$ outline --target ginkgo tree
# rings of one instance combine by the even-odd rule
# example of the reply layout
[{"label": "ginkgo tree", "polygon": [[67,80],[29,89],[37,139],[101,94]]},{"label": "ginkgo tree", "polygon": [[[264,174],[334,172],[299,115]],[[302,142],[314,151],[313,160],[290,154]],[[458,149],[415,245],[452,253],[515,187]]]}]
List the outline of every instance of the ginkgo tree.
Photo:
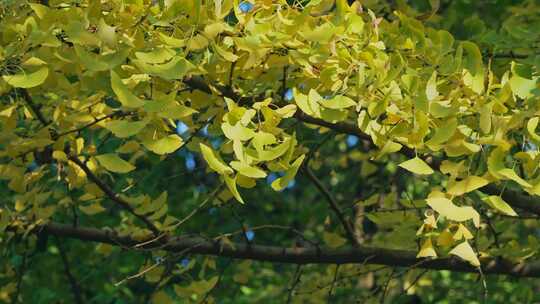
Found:
[{"label": "ginkgo tree", "polygon": [[[0,300],[9,303],[150,303],[274,303],[427,302],[489,299],[502,302],[539,300],[531,277],[540,277],[538,222],[540,214],[540,129],[540,6],[533,1],[501,1],[498,6],[470,15],[469,1],[388,1],[88,0],[4,1],[0,1],[0,212]],[[453,286],[469,289],[464,296],[441,294]],[[512,284],[506,277],[523,278]]]}]

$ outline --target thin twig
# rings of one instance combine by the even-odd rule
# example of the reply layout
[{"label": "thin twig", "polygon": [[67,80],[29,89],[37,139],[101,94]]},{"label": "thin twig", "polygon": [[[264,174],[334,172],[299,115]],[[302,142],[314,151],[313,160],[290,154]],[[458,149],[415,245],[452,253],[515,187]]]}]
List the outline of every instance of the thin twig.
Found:
[{"label": "thin twig", "polygon": [[220,284],[222,280],[224,274],[229,265],[231,264],[232,260],[233,259],[229,259],[227,263],[221,270],[218,276],[218,279],[216,283],[212,288],[211,290],[206,293],[204,297],[201,301],[200,304],[202,304],[207,303],[208,299],[211,294]]},{"label": "thin twig", "polygon": [[17,273],[17,282],[15,292],[13,296],[12,304],[13,303],[17,303],[18,301],[19,295],[21,291],[23,277],[27,269],[27,257],[28,259],[27,243],[25,246],[25,250],[23,256],[21,264]]},{"label": "thin twig", "polygon": [[93,173],[86,164],[81,161],[77,156],[71,155],[67,157],[80,168],[84,171],[88,178],[90,180],[96,184],[110,199],[116,203],[121,207],[145,223],[146,225],[156,236],[159,235],[159,230],[149,219],[142,215],[136,213],[134,209],[128,202],[123,199]]},{"label": "thin twig", "polygon": [[57,135],[57,137],[61,137],[72,133],[78,133],[102,121],[111,118],[128,116],[134,114],[134,112],[127,112],[117,111],[99,118],[96,118],[91,122],[83,126],[63,132]]},{"label": "thin twig", "polygon": [[424,270],[409,284],[398,297],[398,299],[402,296],[406,294],[410,289],[416,285],[416,284],[429,270],[425,269],[427,270]]},{"label": "thin twig", "polygon": [[45,117],[43,115],[39,108],[33,101],[32,97],[31,97],[26,89],[18,89],[17,91],[23,98],[29,107],[36,116],[43,126],[47,126],[49,123]]},{"label": "thin twig", "polygon": [[395,268],[392,268],[392,270],[388,278],[385,283],[382,294],[380,303],[383,304],[384,304],[386,295],[387,293],[388,288],[390,283],[393,278],[395,272]]},{"label": "thin twig", "polygon": [[326,188],[322,183],[313,173],[309,167],[304,166],[304,170],[307,176],[312,182],[327,201],[330,207],[333,211],[337,217],[345,231],[347,237],[351,243],[355,246],[359,245],[354,235],[354,231],[349,223],[346,219],[345,216],[339,208],[337,200],[333,196]]},{"label": "thin twig", "polygon": [[334,273],[334,277],[328,293],[327,303],[333,303],[331,302],[332,296],[332,295],[336,282],[338,278],[338,274],[340,265],[338,265],[340,264],[336,265],[336,268]]},{"label": "thin twig", "polygon": [[291,285],[288,289],[287,304],[290,304],[292,300],[294,290],[301,280],[302,269],[302,265],[300,264],[299,263],[296,267],[296,270],[293,277],[293,281]]},{"label": "thin twig", "polygon": [[64,271],[67,278],[70,284],[72,293],[76,304],[80,304],[84,303],[82,296],[81,289],[79,284],[72,273],[71,270],[70,264],[61,241],[60,241],[58,237],[55,237],[60,256],[64,267]]}]

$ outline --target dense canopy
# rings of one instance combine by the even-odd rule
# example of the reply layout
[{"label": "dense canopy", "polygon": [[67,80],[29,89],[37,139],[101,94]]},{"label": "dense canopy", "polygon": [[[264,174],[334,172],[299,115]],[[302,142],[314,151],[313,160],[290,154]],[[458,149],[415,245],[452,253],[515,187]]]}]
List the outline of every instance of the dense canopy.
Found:
[{"label": "dense canopy", "polygon": [[533,0],[452,1],[448,0],[347,1],[343,0],[62,0],[34,1],[0,0],[0,287],[0,303],[306,303],[506,303],[539,301],[540,249],[540,59],[540,4]]}]

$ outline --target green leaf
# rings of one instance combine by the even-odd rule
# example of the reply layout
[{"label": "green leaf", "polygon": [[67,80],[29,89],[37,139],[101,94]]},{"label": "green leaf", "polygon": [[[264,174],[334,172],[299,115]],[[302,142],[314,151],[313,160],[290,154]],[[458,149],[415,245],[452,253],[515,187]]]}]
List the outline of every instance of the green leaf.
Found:
[{"label": "green leaf", "polygon": [[146,120],[134,122],[129,121],[125,120],[113,120],[104,124],[104,127],[113,133],[116,137],[121,138],[126,138],[137,134],[147,125],[148,121]]},{"label": "green leaf", "polygon": [[200,149],[202,153],[203,157],[211,169],[220,174],[221,175],[225,175],[234,173],[234,171],[228,166],[224,163],[218,155],[216,155],[212,148],[209,147],[201,143],[200,144]]},{"label": "green leaf", "polygon": [[331,109],[343,109],[351,107],[356,106],[356,102],[350,98],[346,96],[343,96],[339,95],[329,99],[324,99],[319,102],[323,107]]},{"label": "green leaf", "polygon": [[48,67],[43,67],[38,70],[32,73],[26,73],[11,75],[3,75],[2,78],[10,85],[14,87],[25,88],[30,88],[35,87],[40,85],[47,79],[49,71]]},{"label": "green leaf", "polygon": [[154,50],[149,52],[135,52],[135,55],[141,62],[149,64],[159,64],[164,63],[172,59],[176,54],[177,53],[173,50],[168,48],[158,48]]},{"label": "green leaf", "polygon": [[233,62],[237,61],[239,57],[233,53],[225,50],[216,44],[214,42],[212,45],[216,53],[225,59],[226,61]]},{"label": "green leaf", "polygon": [[537,87],[537,83],[538,77],[533,77],[533,79],[528,79],[520,76],[517,72],[517,66],[515,62],[513,62],[511,67],[512,75],[509,80],[509,83],[512,90],[517,96],[523,99],[526,99],[534,96],[533,92]]},{"label": "green leaf", "polygon": [[137,108],[143,106],[145,102],[133,94],[127,86],[125,86],[121,79],[115,72],[111,70],[111,86],[118,99],[123,106],[129,108]]},{"label": "green leaf", "polygon": [[480,114],[479,126],[483,133],[486,134],[490,132],[492,123],[492,111],[493,105],[494,104],[490,103],[482,106],[479,112]]},{"label": "green leaf", "polygon": [[182,138],[175,134],[172,134],[165,137],[156,140],[152,139],[147,140],[143,141],[143,144],[146,148],[155,153],[161,155],[172,153],[179,149],[183,144]]},{"label": "green leaf", "polygon": [[471,88],[474,92],[478,94],[482,94],[484,90],[484,84],[485,80],[484,67],[480,50],[477,45],[471,42],[465,41],[461,43],[461,44],[466,53],[464,60],[464,75],[463,80],[465,84]]},{"label": "green leaf", "polygon": [[533,139],[538,142],[540,142],[540,136],[536,133],[536,129],[538,125],[540,117],[532,117],[527,123],[527,130],[532,139]]},{"label": "green leaf", "polygon": [[89,70],[94,72],[99,71],[104,71],[109,69],[109,65],[105,62],[104,62],[98,59],[102,56],[100,56],[87,52],[83,47],[78,45],[74,45],[74,48],[76,53],[80,60],[80,63]]},{"label": "green leaf", "polygon": [[160,77],[169,80],[183,79],[187,73],[195,69],[194,65],[184,58],[176,56],[168,62],[163,64],[148,64],[141,60],[133,60],[136,66],[143,72],[150,75]]},{"label": "green leaf", "polygon": [[433,150],[437,150],[437,146],[445,143],[449,141],[457,130],[458,122],[456,118],[452,118],[442,122],[441,125],[434,129],[435,133],[431,139],[425,143]]},{"label": "green leaf", "polygon": [[310,96],[305,95],[299,92],[294,87],[293,91],[294,101],[301,111],[308,115],[315,117],[320,117],[320,108],[317,100],[314,100],[313,97],[315,97],[316,92],[313,90],[310,91]]},{"label": "green leaf", "polygon": [[413,173],[421,175],[429,175],[433,173],[434,173],[433,169],[421,159],[417,157],[414,158],[406,161],[399,164],[399,166]]},{"label": "green leaf", "polygon": [[109,171],[117,173],[127,173],[135,169],[136,167],[121,158],[117,154],[111,153],[107,153],[109,154],[104,154],[95,156],[99,163]]}]

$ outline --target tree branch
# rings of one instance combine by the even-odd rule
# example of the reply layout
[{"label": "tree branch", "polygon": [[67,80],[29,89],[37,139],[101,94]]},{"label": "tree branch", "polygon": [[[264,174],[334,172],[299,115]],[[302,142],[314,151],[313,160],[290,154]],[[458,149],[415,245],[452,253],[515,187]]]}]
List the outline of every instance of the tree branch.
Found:
[{"label": "tree branch", "polygon": [[[465,262],[460,260],[456,257],[427,260],[417,259],[414,251],[359,246],[355,248],[334,249],[324,248],[300,247],[289,248],[285,247],[237,243],[229,245],[199,237],[181,236],[172,238],[162,243],[149,243],[144,249],[157,249],[172,252],[183,252],[194,254],[218,256],[236,259],[295,264],[373,264],[388,265],[394,267],[417,267],[417,268],[463,272],[477,273],[478,269]],[[77,239],[83,241],[105,243],[116,246],[133,247],[141,241],[128,236],[119,236],[112,232],[92,228],[74,227],[68,225],[51,222],[34,230],[35,234],[41,229],[50,234],[60,237]],[[515,263],[502,259],[482,259],[482,269],[484,274],[499,274],[520,277],[540,277],[540,261],[521,263]]]}]

